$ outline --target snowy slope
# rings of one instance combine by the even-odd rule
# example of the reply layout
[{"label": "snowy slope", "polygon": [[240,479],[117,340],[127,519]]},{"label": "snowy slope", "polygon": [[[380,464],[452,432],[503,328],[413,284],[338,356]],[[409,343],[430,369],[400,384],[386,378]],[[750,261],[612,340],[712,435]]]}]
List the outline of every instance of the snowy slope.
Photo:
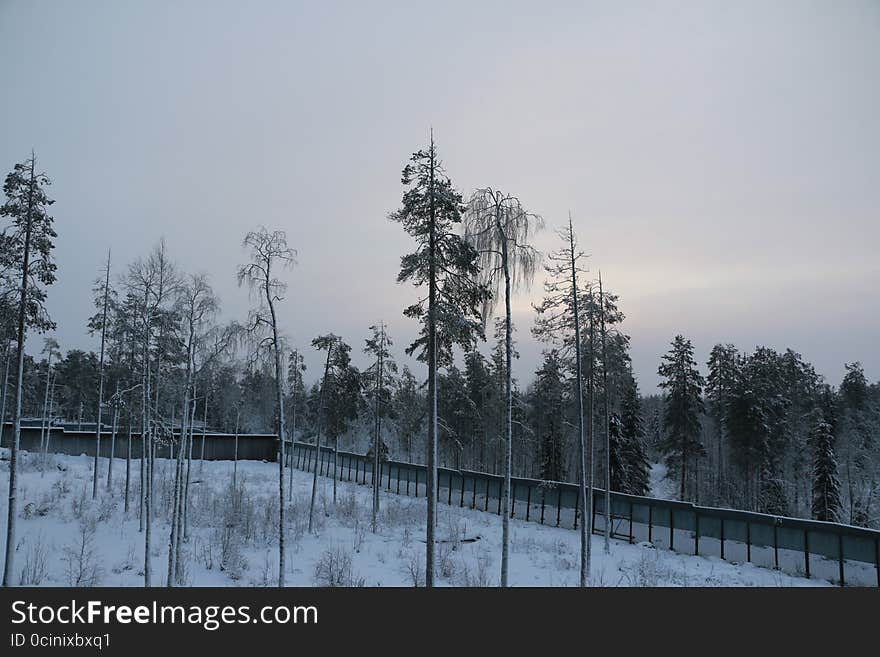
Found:
[{"label": "snowy slope", "polygon": [[[41,474],[37,455],[21,454],[16,572],[24,572],[24,583],[61,586],[76,582],[112,586],[139,586],[143,585],[144,535],[138,531],[138,463],[132,462],[131,511],[123,512],[124,460],[115,460],[113,490],[105,491],[107,459],[101,459],[101,488],[98,501],[91,501],[91,457],[52,456]],[[332,481],[319,477],[318,526],[316,534],[306,532],[311,475],[294,469],[293,499],[288,517],[288,584],[295,586],[325,585],[408,586],[423,582],[425,501],[382,492],[382,511],[377,535],[370,532],[370,489],[365,486],[340,482],[336,507],[332,503]],[[192,464],[193,492],[190,516],[191,536],[186,545],[187,581],[194,586],[273,586],[277,571],[277,464],[241,461],[238,466],[239,489],[231,491],[232,462],[196,462]],[[593,536],[593,586],[816,586],[830,583],[797,578],[747,564],[731,564],[715,558],[693,557],[613,540],[611,555],[604,555],[601,536]],[[437,555],[439,584],[449,586],[493,586],[498,584],[501,527],[498,515],[440,504]],[[579,536],[576,531],[511,520],[511,583],[522,586],[573,586],[578,582]],[[156,510],[151,554],[154,585],[164,585],[166,577],[170,488],[170,463],[158,459],[155,470]],[[8,460],[1,461],[0,486],[8,488]],[[5,529],[6,504],[0,514]]]}]

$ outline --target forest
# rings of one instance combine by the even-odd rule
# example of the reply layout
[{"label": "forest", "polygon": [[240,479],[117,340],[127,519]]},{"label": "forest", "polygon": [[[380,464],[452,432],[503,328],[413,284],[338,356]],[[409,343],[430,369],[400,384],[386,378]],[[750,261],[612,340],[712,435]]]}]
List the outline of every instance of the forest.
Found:
[{"label": "forest", "polygon": [[[277,306],[291,302],[286,285],[295,275],[296,251],[282,228],[257,228],[244,234],[237,282],[251,291],[253,309],[246,317],[227,320],[207,274],[186,271],[160,235],[134,262],[116,263],[108,244],[106,261],[95,263],[94,311],[83,331],[95,340],[96,350],[64,349],[49,333],[56,327],[45,306],[58,272],[52,254],[56,239],[50,185],[32,153],[5,177],[0,242],[0,321],[2,396],[0,419],[11,468],[6,546],[15,544],[18,427],[64,423],[84,431],[144,434],[144,452],[125,476],[125,510],[137,515],[149,549],[150,535],[156,445],[174,446],[169,498],[171,536],[166,578],[145,565],[145,583],[174,583],[185,540],[194,431],[278,434],[278,527],[285,527],[285,509],[290,506],[285,453],[295,440],[368,454],[377,466],[386,458],[426,464],[435,477],[429,480],[426,544],[434,546],[435,508],[431,492],[438,466],[580,484],[586,509],[593,487],[650,497],[652,466],[663,461],[675,498],[707,505],[880,528],[880,383],[869,381],[859,361],[847,364],[843,381],[827,382],[801,354],[784,344],[743,349],[719,343],[706,354],[696,354],[685,325],[656,360],[661,392],[644,394],[633,372],[625,303],[595,268],[602,255],[585,256],[578,243],[589,243],[589,222],[558,221],[558,250],[540,255],[531,244],[534,233],[550,228],[515,195],[485,186],[464,197],[442,165],[433,139],[403,167],[401,206],[379,221],[394,221],[413,239],[413,252],[401,255],[397,283],[416,286],[421,300],[400,311],[420,326],[418,338],[406,348],[407,362],[394,362],[392,336],[383,322],[364,327],[361,336],[316,335],[308,345],[294,346],[287,336],[296,329],[277,322]],[[510,297],[540,276],[544,277],[531,326],[513,326]],[[520,340],[536,340],[543,346],[542,362],[529,380],[519,381],[511,373]],[[508,513],[504,513],[500,584],[507,585]],[[285,530],[278,531],[278,584],[285,584]],[[322,352],[322,371],[306,371],[303,348]],[[93,494],[112,485],[95,458]],[[433,585],[434,549],[426,549],[425,584]],[[587,540],[581,554],[581,583],[588,581],[590,558]],[[14,550],[6,550],[5,585],[13,575]],[[352,362],[353,353],[362,353],[371,364],[359,370]],[[373,502],[374,531],[379,503],[377,486]],[[310,529],[316,499],[313,486],[309,514]]]}]

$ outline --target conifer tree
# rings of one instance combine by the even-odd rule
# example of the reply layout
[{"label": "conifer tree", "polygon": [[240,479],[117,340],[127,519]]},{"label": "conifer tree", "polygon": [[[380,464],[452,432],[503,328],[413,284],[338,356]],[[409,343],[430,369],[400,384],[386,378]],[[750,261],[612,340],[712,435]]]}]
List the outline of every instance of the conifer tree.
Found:
[{"label": "conifer tree", "polygon": [[428,294],[405,309],[403,315],[419,320],[423,326],[419,336],[406,351],[410,355],[418,351],[418,358],[428,364],[428,407],[426,557],[426,586],[432,587],[434,583],[434,568],[437,480],[438,434],[437,387],[440,364],[450,362],[454,344],[467,349],[484,336],[480,310],[489,293],[488,288],[475,280],[479,272],[478,252],[454,230],[461,222],[464,209],[461,196],[454,188],[439,160],[432,136],[428,149],[415,152],[403,170],[401,181],[406,188],[402,201],[402,207],[391,215],[418,244],[415,251],[402,257],[397,282],[410,282],[419,287],[427,284]]},{"label": "conifer tree", "polygon": [[814,519],[835,523],[838,519],[841,508],[840,484],[838,476],[838,467],[834,451],[834,436],[830,426],[823,417],[819,416],[816,421],[811,432],[811,437],[814,453],[813,465],[812,500],[812,512]]},{"label": "conifer tree", "polygon": [[12,586],[14,574],[15,536],[17,514],[17,462],[21,428],[26,328],[45,330],[55,328],[43,306],[46,296],[45,287],[54,284],[56,267],[51,253],[57,235],[53,227],[54,218],[47,211],[52,202],[44,188],[52,183],[46,175],[36,171],[36,156],[32,153],[29,159],[14,166],[13,171],[6,176],[3,187],[6,200],[0,210],[0,216],[11,222],[0,232],[0,273],[10,281],[19,281],[14,288],[17,299],[17,337],[16,399],[13,437],[10,442],[8,507],[3,586]]},{"label": "conifer tree", "polygon": [[684,502],[687,498],[688,469],[704,451],[700,438],[701,430],[701,415],[704,407],[701,395],[704,381],[698,370],[693,355],[693,344],[681,335],[677,335],[673,340],[671,349],[663,358],[657,373],[664,379],[659,385],[667,392],[664,404],[664,424],[666,435],[663,446],[667,454],[667,461],[671,468],[678,472],[680,479],[680,499]]}]

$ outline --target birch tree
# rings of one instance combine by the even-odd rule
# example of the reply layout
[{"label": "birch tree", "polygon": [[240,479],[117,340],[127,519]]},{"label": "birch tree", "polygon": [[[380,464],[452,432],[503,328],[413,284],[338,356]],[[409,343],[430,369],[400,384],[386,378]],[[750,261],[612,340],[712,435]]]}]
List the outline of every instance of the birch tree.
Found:
[{"label": "birch tree", "polygon": [[276,271],[291,267],[295,262],[295,251],[288,247],[285,232],[277,230],[270,233],[265,227],[246,235],[242,245],[249,251],[250,261],[240,266],[238,272],[239,285],[246,284],[260,300],[259,306],[251,312],[249,324],[255,332],[267,327],[271,333],[264,343],[273,352],[275,369],[277,435],[279,443],[279,568],[278,585],[283,588],[285,581],[284,524],[284,474],[285,464],[283,382],[282,373],[282,347],[280,339],[275,305],[283,300],[287,285],[277,277]]},{"label": "birch tree", "polygon": [[390,215],[390,219],[401,224],[406,232],[415,240],[417,247],[415,251],[402,257],[397,283],[410,282],[417,287],[428,286],[427,295],[405,309],[404,316],[421,321],[422,327],[419,337],[406,349],[409,356],[418,351],[418,358],[428,364],[427,512],[426,523],[426,587],[434,586],[434,567],[437,483],[437,444],[438,428],[437,399],[438,364],[451,361],[453,344],[468,348],[484,337],[480,309],[490,292],[487,287],[476,280],[479,270],[478,252],[454,230],[461,222],[464,209],[462,197],[454,188],[439,160],[432,135],[428,148],[414,153],[402,173],[401,182],[407,188],[403,195],[401,208]]},{"label": "birch tree", "polygon": [[502,495],[502,531],[501,586],[508,587],[510,506],[513,436],[512,336],[511,295],[520,287],[529,287],[540,260],[539,254],[529,243],[532,233],[544,224],[540,217],[525,210],[518,198],[502,191],[487,187],[476,191],[470,199],[465,216],[465,236],[479,254],[480,268],[480,281],[491,290],[491,295],[486,295],[482,311],[484,326],[492,314],[503,284],[505,309],[505,432],[504,481]]},{"label": "birch tree", "polygon": [[56,267],[51,254],[57,235],[53,228],[54,219],[47,210],[54,201],[48,198],[45,188],[52,183],[45,174],[36,172],[36,156],[32,153],[29,159],[14,166],[14,170],[5,177],[4,186],[5,202],[0,209],[0,216],[10,221],[0,234],[0,270],[4,278],[13,278],[17,272],[19,283],[17,287],[18,303],[16,393],[14,434],[10,443],[8,501],[3,586],[11,586],[13,582],[17,510],[17,465],[21,431],[22,399],[26,331],[29,327],[41,330],[52,329],[54,325],[45,310],[46,287],[54,283]]}]

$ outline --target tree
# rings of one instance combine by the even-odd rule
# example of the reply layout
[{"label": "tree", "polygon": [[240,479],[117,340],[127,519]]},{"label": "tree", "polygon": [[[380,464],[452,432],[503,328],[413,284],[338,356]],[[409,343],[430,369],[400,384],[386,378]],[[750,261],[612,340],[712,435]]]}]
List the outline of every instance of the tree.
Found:
[{"label": "tree", "polygon": [[846,373],[840,385],[840,395],[846,407],[851,410],[860,410],[864,407],[868,397],[868,383],[861,363],[857,361],[845,364]]},{"label": "tree", "polygon": [[643,444],[645,434],[642,421],[641,404],[636,381],[631,377],[629,385],[624,387],[621,403],[621,411],[617,419],[619,426],[619,440],[617,449],[612,445],[612,463],[617,462],[620,475],[615,481],[614,469],[612,469],[612,490],[617,490],[629,494],[643,496],[648,495],[650,488],[650,466]]},{"label": "tree", "polygon": [[92,498],[97,499],[99,460],[101,441],[101,428],[105,372],[104,369],[106,334],[109,301],[110,297],[110,250],[108,249],[104,284],[97,290],[102,297],[102,315],[100,323],[101,337],[99,364],[99,379],[98,396],[96,412],[96,447],[93,472],[93,483]]},{"label": "tree", "polygon": [[830,426],[821,415],[818,415],[811,433],[814,453],[813,465],[812,500],[812,514],[815,519],[830,522],[837,522],[841,508],[840,485],[838,477],[838,467],[834,452],[834,437]]},{"label": "tree", "polygon": [[405,453],[407,462],[413,462],[413,445],[416,439],[420,435],[426,414],[425,409],[424,396],[420,393],[418,382],[407,366],[404,365],[394,387],[392,404],[397,436],[402,443],[399,448]]},{"label": "tree", "polygon": [[432,135],[428,149],[417,151],[403,170],[401,181],[407,189],[403,196],[401,208],[390,215],[391,220],[398,222],[417,243],[417,250],[402,257],[397,282],[411,281],[416,286],[428,285],[428,295],[405,309],[404,315],[422,322],[421,334],[406,351],[410,356],[418,350],[420,359],[428,364],[428,411],[426,553],[426,587],[433,587],[434,580],[437,468],[437,389],[438,363],[450,362],[454,343],[466,348],[484,336],[479,308],[489,295],[488,289],[475,280],[479,270],[477,250],[452,230],[461,222],[464,209],[461,196],[455,189],[438,159]]},{"label": "tree", "polygon": [[51,431],[51,422],[49,418],[51,413],[50,396],[50,387],[52,383],[53,377],[52,363],[53,357],[60,358],[61,354],[58,342],[55,338],[48,337],[44,339],[44,346],[41,353],[46,354],[46,381],[44,399],[41,417],[41,425],[40,446],[41,458],[40,467],[42,472],[45,465],[48,443],[48,439],[44,432]]},{"label": "tree", "polygon": [[536,378],[532,387],[529,420],[538,442],[539,471],[541,479],[547,481],[565,481],[566,471],[563,459],[565,427],[566,383],[563,363],[556,348],[544,352],[544,359],[540,369],[536,373]]},{"label": "tree", "polygon": [[279,444],[279,587],[283,587],[285,582],[284,523],[284,469],[285,465],[283,384],[282,369],[282,346],[280,341],[275,304],[283,299],[287,284],[276,277],[275,270],[291,267],[295,261],[295,251],[288,247],[285,232],[276,230],[270,233],[265,227],[248,233],[243,242],[244,247],[249,250],[250,262],[240,266],[238,272],[239,285],[247,284],[254,296],[260,295],[259,307],[251,312],[249,324],[255,332],[267,326],[271,334],[261,342],[271,349],[274,356],[275,373],[277,433]]},{"label": "tree", "polygon": [[194,396],[194,378],[196,371],[196,354],[202,344],[209,339],[210,327],[219,309],[219,303],[205,275],[190,275],[183,280],[176,292],[176,315],[182,323],[186,358],[183,397],[181,408],[181,429],[175,469],[171,527],[169,541],[169,555],[167,581],[169,587],[181,583],[183,573],[180,565],[181,545],[184,532],[184,518],[188,502],[188,471],[191,461],[191,443],[190,408]]},{"label": "tree", "polygon": [[325,350],[327,353],[324,372],[319,392],[317,408],[315,412],[316,420],[315,465],[313,472],[313,478],[309,512],[309,521],[308,530],[310,534],[313,530],[314,511],[317,489],[317,483],[321,451],[321,433],[324,422],[325,410],[325,396],[333,352],[339,339],[336,335],[332,333],[320,336],[312,340],[312,346],[319,350]]},{"label": "tree", "polygon": [[0,217],[9,218],[10,222],[0,234],[0,270],[4,278],[17,272],[20,282],[18,288],[18,322],[17,331],[18,361],[16,377],[16,399],[14,435],[10,445],[8,507],[3,586],[11,586],[13,581],[17,508],[17,462],[21,428],[22,404],[22,384],[24,376],[24,352],[27,327],[43,330],[55,328],[43,306],[46,296],[45,287],[54,283],[56,267],[51,255],[57,235],[53,228],[54,219],[47,210],[54,201],[48,198],[45,188],[52,183],[45,174],[36,172],[36,158],[32,152],[30,159],[15,165],[4,181],[5,204],[0,208]]},{"label": "tree", "polygon": [[387,387],[387,379],[390,374],[396,373],[397,367],[391,355],[389,348],[393,343],[387,334],[384,322],[371,326],[372,336],[366,340],[364,352],[376,358],[375,364],[365,372],[366,377],[374,379],[373,400],[375,432],[371,448],[373,459],[373,468],[372,529],[375,534],[377,530],[377,517],[379,509],[379,492],[380,470],[382,457],[384,444],[381,438],[381,423],[382,417],[390,413],[392,409],[390,402],[390,392]]},{"label": "tree", "polygon": [[686,489],[689,463],[703,452],[704,448],[700,440],[701,428],[700,416],[704,409],[701,395],[704,381],[697,368],[693,355],[693,344],[681,335],[674,337],[670,351],[662,357],[662,362],[658,369],[658,373],[664,380],[658,385],[667,392],[664,407],[664,426],[666,433],[663,447],[667,454],[667,461],[672,469],[677,470],[680,477],[680,500],[687,500]]},{"label": "tree", "polygon": [[730,402],[731,394],[737,378],[738,352],[735,346],[731,344],[716,344],[712,349],[707,363],[708,371],[706,382],[706,397],[708,404],[708,411],[715,429],[716,443],[716,452],[715,499],[719,502],[724,499],[725,489],[724,446],[727,440],[727,409]]},{"label": "tree", "polygon": [[333,504],[337,502],[337,483],[339,476],[338,454],[339,448],[339,437],[347,431],[353,421],[357,418],[361,400],[361,375],[351,363],[351,347],[338,337],[334,342],[328,368],[325,373],[324,389],[323,419],[328,437],[333,439],[334,446],[333,459]]},{"label": "tree", "polygon": [[506,370],[505,393],[506,415],[506,447],[504,477],[504,489],[502,493],[502,536],[501,587],[508,586],[510,505],[513,438],[512,343],[511,295],[519,287],[529,287],[540,259],[538,252],[529,244],[531,233],[542,226],[542,218],[525,210],[519,199],[507,193],[488,187],[475,191],[468,204],[465,225],[465,235],[479,254],[481,280],[493,293],[486,296],[482,313],[485,324],[491,314],[503,282],[505,310],[505,360]]},{"label": "tree", "polygon": [[[304,415],[302,411],[305,405],[305,390],[303,374],[306,370],[303,356],[298,349],[294,349],[289,356],[288,365],[288,385],[291,396],[290,410],[291,419],[290,440],[291,448],[288,457],[290,472],[288,491],[288,500],[292,501],[293,481],[293,447],[296,440],[297,420]],[[239,418],[237,413],[236,427],[238,427]]]},{"label": "tree", "polygon": [[[585,443],[583,374],[580,293],[578,274],[584,272],[578,263],[585,256],[577,247],[570,214],[567,229],[560,232],[564,247],[548,256],[550,263],[544,267],[550,279],[544,283],[545,297],[541,305],[535,307],[538,317],[532,331],[535,336],[543,340],[556,343],[569,355],[574,352],[574,369],[578,411],[578,434],[580,494],[583,517],[580,527],[581,558],[580,562],[580,586],[585,587],[589,579],[591,560],[592,510],[593,464],[593,376],[592,372],[593,352],[593,313],[589,311],[589,350],[590,358],[589,381],[589,430]],[[592,306],[592,292],[587,308]]]}]

